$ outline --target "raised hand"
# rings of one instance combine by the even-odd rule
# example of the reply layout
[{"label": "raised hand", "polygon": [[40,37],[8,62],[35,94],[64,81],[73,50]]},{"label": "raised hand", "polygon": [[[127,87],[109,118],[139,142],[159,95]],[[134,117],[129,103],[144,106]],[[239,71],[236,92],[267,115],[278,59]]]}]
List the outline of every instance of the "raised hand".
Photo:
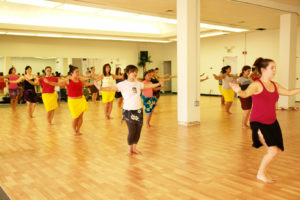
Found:
[{"label": "raised hand", "polygon": [[237,93],[241,91],[241,89],[238,83],[236,83],[233,81],[232,80],[229,84],[234,91],[235,92]]}]

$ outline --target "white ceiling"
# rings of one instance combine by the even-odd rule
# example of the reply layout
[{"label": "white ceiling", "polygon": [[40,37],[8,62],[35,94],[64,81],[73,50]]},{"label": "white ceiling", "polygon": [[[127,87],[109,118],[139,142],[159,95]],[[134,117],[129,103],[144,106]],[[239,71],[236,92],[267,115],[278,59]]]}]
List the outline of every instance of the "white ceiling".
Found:
[{"label": "white ceiling", "polygon": [[[176,37],[176,24],[152,22],[121,17],[105,17],[95,14],[74,12],[50,8],[45,8],[28,5],[9,3],[4,0],[0,1],[0,31],[10,32],[41,33],[46,33],[82,35],[86,35],[96,37],[106,37],[110,36],[132,38],[144,38],[160,40]],[[201,0],[200,15],[200,21],[206,23],[248,29],[252,31],[258,28],[275,29],[279,29],[279,23],[280,15],[292,12],[296,12],[300,15],[300,0]],[[109,9],[167,18],[176,19],[176,0],[50,0],[55,2],[66,3],[105,9]],[[207,28],[201,28],[202,33],[215,31]],[[114,24],[120,28],[120,30],[115,30],[109,27]]]}]

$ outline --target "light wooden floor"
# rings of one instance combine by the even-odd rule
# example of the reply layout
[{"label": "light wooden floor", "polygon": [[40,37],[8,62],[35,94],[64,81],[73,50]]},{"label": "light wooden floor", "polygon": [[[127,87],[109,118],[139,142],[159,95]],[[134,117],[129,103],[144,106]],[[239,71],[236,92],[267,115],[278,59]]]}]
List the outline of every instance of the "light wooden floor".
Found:
[{"label": "light wooden floor", "polygon": [[143,127],[141,139],[138,147],[143,152],[143,156],[125,157],[127,149],[127,128],[125,123],[120,124],[121,114],[115,103],[112,114],[113,120],[107,122],[104,118],[102,103],[93,104],[89,102],[89,110],[84,116],[84,123],[82,129],[83,135],[79,137],[72,136],[71,121],[71,116],[66,103],[62,104],[57,110],[54,121],[55,125],[50,127],[46,125],[44,105],[38,105],[32,120],[27,119],[26,106],[20,106],[14,114],[9,107],[0,107],[0,184],[13,200],[80,200],[149,199],[167,200],[172,199],[184,200],[188,199],[211,200],[233,200],[237,199],[248,200],[300,200],[300,111],[278,111],[278,118],[283,132],[286,151],[281,154],[268,171],[278,181],[274,184],[263,184],[256,181],[256,172],[265,149],[255,149],[251,147],[251,130],[246,131],[241,128],[241,115],[240,102],[236,99],[232,108],[233,115],[225,116],[218,97],[201,97],[201,125],[190,127],[178,126],[176,110],[177,96],[162,96],[152,120],[153,127],[149,128]]}]

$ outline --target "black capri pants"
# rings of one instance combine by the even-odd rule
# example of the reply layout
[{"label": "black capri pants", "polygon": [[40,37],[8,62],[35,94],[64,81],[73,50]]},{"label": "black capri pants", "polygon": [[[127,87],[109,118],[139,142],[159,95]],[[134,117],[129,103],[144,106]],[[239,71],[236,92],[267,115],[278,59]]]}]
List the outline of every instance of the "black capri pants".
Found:
[{"label": "black capri pants", "polygon": [[137,144],[140,138],[140,136],[143,124],[143,112],[142,108],[138,110],[123,110],[123,120],[125,120],[128,128],[128,137],[127,139],[128,145]]}]

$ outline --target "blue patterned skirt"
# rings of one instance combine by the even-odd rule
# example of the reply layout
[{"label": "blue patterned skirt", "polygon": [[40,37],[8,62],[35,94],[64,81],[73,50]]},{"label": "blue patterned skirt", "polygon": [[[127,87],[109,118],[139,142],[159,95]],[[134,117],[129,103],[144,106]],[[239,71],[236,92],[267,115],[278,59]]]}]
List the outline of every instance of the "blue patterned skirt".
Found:
[{"label": "blue patterned skirt", "polygon": [[146,97],[142,95],[141,94],[143,101],[143,105],[145,106],[145,110],[146,114],[151,114],[156,105],[157,99],[155,96],[151,97]]}]

